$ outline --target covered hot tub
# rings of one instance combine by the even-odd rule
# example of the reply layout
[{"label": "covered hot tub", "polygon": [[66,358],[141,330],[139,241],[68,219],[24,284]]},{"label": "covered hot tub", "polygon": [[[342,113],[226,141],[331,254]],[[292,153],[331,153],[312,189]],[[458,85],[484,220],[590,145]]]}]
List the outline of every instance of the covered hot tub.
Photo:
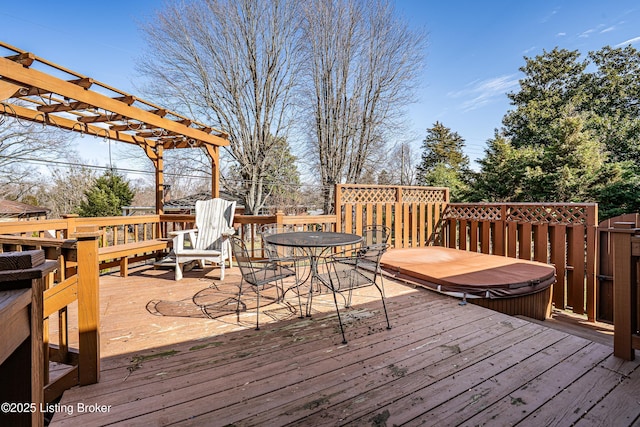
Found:
[{"label": "covered hot tub", "polygon": [[537,262],[434,246],[428,247],[390,250],[383,255],[381,265],[385,272],[398,279],[423,286],[433,290],[464,299],[470,302],[511,315],[521,315],[543,320],[550,315],[551,303],[551,287],[556,279],[555,266]]}]

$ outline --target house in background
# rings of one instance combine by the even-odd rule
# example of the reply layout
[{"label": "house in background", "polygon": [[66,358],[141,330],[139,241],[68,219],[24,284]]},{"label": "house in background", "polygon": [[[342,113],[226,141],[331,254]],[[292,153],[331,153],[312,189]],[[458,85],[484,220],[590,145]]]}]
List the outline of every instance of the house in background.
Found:
[{"label": "house in background", "polygon": [[[201,192],[178,199],[172,199],[165,201],[164,208],[165,213],[195,214],[195,205],[196,201],[202,201],[211,199],[211,194],[208,192]],[[231,201],[236,201],[237,204],[235,212],[241,215],[244,211],[243,201],[223,191],[220,191],[220,198]]]},{"label": "house in background", "polygon": [[0,200],[0,221],[19,220],[29,221],[30,220],[41,220],[46,219],[50,209],[34,206],[16,201],[4,200]]},{"label": "house in background", "polygon": [[[211,192],[204,192],[198,193],[179,199],[170,199],[170,193],[168,190],[165,195],[165,200],[163,208],[165,214],[195,214],[195,205],[196,201],[202,200],[202,201],[211,199]],[[147,206],[122,206],[122,214],[125,216],[151,214],[155,208]],[[236,201],[237,205],[235,210],[236,214],[243,214],[244,210],[243,201],[242,201],[223,191],[220,191],[220,198],[227,200]]]}]

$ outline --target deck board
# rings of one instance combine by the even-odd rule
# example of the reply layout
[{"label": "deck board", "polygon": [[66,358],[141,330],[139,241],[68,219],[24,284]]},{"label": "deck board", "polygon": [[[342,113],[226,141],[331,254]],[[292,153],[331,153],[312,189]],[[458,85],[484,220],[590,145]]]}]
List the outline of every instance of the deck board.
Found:
[{"label": "deck board", "polygon": [[523,414],[529,414],[533,413],[567,387],[579,379],[584,372],[595,367],[609,356],[610,352],[607,348],[589,343],[579,351],[572,354],[547,370],[539,374],[523,385],[519,378],[514,378],[514,388],[506,396],[492,404],[484,411],[465,421],[473,425],[481,425],[496,421],[502,425],[514,425],[521,419]]},{"label": "deck board", "polygon": [[[79,402],[112,406],[107,413],[56,413],[51,425],[236,425],[507,425],[600,425],[614,416],[619,425],[634,425],[640,413],[635,397],[640,389],[640,364],[613,358],[611,347],[519,318],[512,317],[475,305],[460,306],[455,299],[386,279],[385,283],[392,329],[388,331],[375,289],[361,290],[352,309],[344,310],[348,344],[343,346],[331,297],[326,294],[314,299],[313,317],[298,319],[296,295],[288,293],[287,304],[271,304],[261,308],[261,331],[254,331],[255,312],[225,312],[239,281],[238,269],[228,269],[223,285],[216,280],[217,271],[190,271],[180,283],[173,280],[173,273],[142,268],[125,278],[114,275],[101,277],[101,382],[66,391],[60,404],[76,408]],[[256,299],[249,294],[242,299],[252,311]]]}]

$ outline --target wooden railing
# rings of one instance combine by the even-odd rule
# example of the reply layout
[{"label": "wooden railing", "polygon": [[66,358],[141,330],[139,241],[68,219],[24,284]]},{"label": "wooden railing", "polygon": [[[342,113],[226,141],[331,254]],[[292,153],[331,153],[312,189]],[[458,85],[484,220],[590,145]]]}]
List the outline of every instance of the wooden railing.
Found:
[{"label": "wooden railing", "polygon": [[640,228],[636,228],[636,222],[617,222],[610,231],[613,237],[612,242],[614,309],[614,355],[632,361],[635,357],[635,350],[640,348],[640,247]]},{"label": "wooden railing", "polygon": [[70,215],[64,218],[52,220],[0,222],[0,235],[18,235],[26,237],[37,237],[59,239],[68,239],[77,227],[96,226],[100,235],[99,243],[100,247],[160,238],[162,231],[160,215],[127,216],[80,218],[74,215]]},{"label": "wooden railing", "polygon": [[[587,312],[590,319],[594,319],[595,264],[597,207],[591,204],[448,204],[448,190],[436,188],[394,187],[339,185],[336,192],[336,215],[311,215],[289,216],[280,213],[269,216],[235,215],[234,225],[256,257],[264,256],[259,230],[265,224],[292,225],[301,230],[314,229],[360,233],[366,224],[384,224],[392,229],[391,244],[397,248],[438,244],[456,248],[541,261],[556,264],[560,285],[554,289],[554,301],[557,307],[571,306],[576,312]],[[85,218],[70,217],[58,220],[19,222],[0,222],[0,235],[6,245],[4,250],[42,247],[62,263],[45,294],[46,318],[57,313],[59,334],[57,342],[51,342],[49,360],[65,361],[78,368],[78,377],[65,377],[63,382],[67,388],[75,383],[87,384],[99,378],[98,260],[97,248],[165,237],[173,230],[194,228],[194,215],[165,214],[127,217]],[[66,308],[77,299],[80,308],[78,330],[88,332],[77,338],[80,346],[77,351],[69,348]],[[57,394],[60,388],[50,388],[48,398]]]},{"label": "wooden railing", "polygon": [[[42,234],[34,229],[32,222],[22,222],[28,230],[14,235],[0,235],[0,248],[2,252],[42,249],[45,253],[45,258],[58,261],[58,268],[46,278],[43,299],[43,344],[45,355],[44,371],[41,375],[44,379],[44,398],[46,402],[51,402],[60,396],[63,391],[75,385],[96,383],[99,378],[99,316],[97,248],[100,234],[95,226],[78,226],[73,233],[68,233],[68,229],[60,227],[58,231],[69,235],[75,239],[58,239],[24,236],[18,234]],[[68,307],[77,302],[77,325],[69,325]],[[50,333],[50,319],[57,320],[57,334]],[[55,372],[49,372],[50,361],[59,364]],[[17,225],[9,226],[4,222],[3,233],[8,229],[17,230]],[[70,337],[70,330],[80,331],[77,337]],[[78,348],[70,348],[70,341],[78,342]],[[50,342],[51,335],[58,337]]]},{"label": "wooden railing", "polygon": [[640,228],[640,213],[630,213],[607,219],[599,223],[598,230],[598,254],[597,277],[598,282],[597,299],[597,320],[602,322],[613,323],[614,319],[614,307],[613,266],[613,233],[615,223],[631,223],[635,224],[635,228]]},{"label": "wooden railing", "polygon": [[[44,251],[38,250],[25,255],[13,252],[0,255],[0,324],[2,328],[0,332],[0,376],[2,383],[0,390],[0,400],[3,406],[0,412],[0,425],[13,426],[41,426],[44,422],[43,411],[39,410],[45,402],[44,393],[45,379],[42,313],[43,313],[43,297],[46,278],[58,266],[56,261],[44,260]],[[5,405],[21,405],[12,410]]]},{"label": "wooden railing", "polygon": [[550,203],[538,204],[530,203],[508,204],[491,203],[481,204],[464,204],[452,203],[447,206],[439,232],[436,236],[437,243],[448,247],[542,262],[556,265],[557,282],[553,289],[553,303],[557,309],[571,308],[575,313],[586,314],[589,320],[594,321],[596,317],[596,252],[597,204],[562,204]]}]

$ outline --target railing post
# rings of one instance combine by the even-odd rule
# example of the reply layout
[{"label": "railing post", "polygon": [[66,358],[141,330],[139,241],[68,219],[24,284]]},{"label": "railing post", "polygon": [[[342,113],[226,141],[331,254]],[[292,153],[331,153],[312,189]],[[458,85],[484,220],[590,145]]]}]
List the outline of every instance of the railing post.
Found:
[{"label": "railing post", "polygon": [[0,376],[2,383],[0,390],[0,400],[3,404],[12,403],[32,405],[18,412],[4,411],[0,412],[0,425],[29,426],[43,426],[44,418],[40,407],[45,403],[44,394],[44,370],[49,361],[45,358],[43,338],[43,295],[46,278],[58,265],[57,261],[45,261],[43,251],[39,250],[27,255],[23,252],[12,252],[0,254],[0,281],[2,285],[0,293],[0,324],[3,328],[0,345]]},{"label": "railing post", "polygon": [[632,328],[635,299],[631,281],[631,236],[633,232],[634,223],[624,222],[616,222],[612,231],[613,245],[613,258],[614,320],[614,356],[627,360],[633,360],[635,356],[635,352],[632,345]]},{"label": "railing post", "polygon": [[80,217],[79,216],[78,214],[65,214],[61,217],[66,220],[67,223],[65,235],[64,237],[68,239],[70,238],[71,234],[75,231],[76,225],[76,218]]},{"label": "railing post", "polygon": [[282,227],[284,222],[283,220],[284,216],[284,212],[282,210],[278,210],[275,214],[276,224],[278,228],[280,228]]},{"label": "railing post", "polygon": [[596,296],[597,290],[597,278],[596,274],[597,268],[597,245],[598,209],[597,205],[586,207],[587,219],[585,223],[586,231],[586,263],[585,267],[586,285],[586,310],[589,321],[596,321],[597,306],[596,305],[597,300]]},{"label": "railing post", "polygon": [[[342,184],[335,184],[334,196],[335,200],[334,208],[334,212],[336,216],[335,230],[334,231],[338,232],[342,231],[343,226],[342,223],[343,206],[342,205]],[[327,214],[327,212],[324,213]]]},{"label": "railing post", "polygon": [[99,382],[100,368],[100,337],[99,328],[100,324],[99,305],[99,279],[98,240],[100,233],[98,227],[93,225],[87,226],[78,226],[73,236],[78,240],[78,317],[79,339],[79,362],[78,371],[80,386]]}]

